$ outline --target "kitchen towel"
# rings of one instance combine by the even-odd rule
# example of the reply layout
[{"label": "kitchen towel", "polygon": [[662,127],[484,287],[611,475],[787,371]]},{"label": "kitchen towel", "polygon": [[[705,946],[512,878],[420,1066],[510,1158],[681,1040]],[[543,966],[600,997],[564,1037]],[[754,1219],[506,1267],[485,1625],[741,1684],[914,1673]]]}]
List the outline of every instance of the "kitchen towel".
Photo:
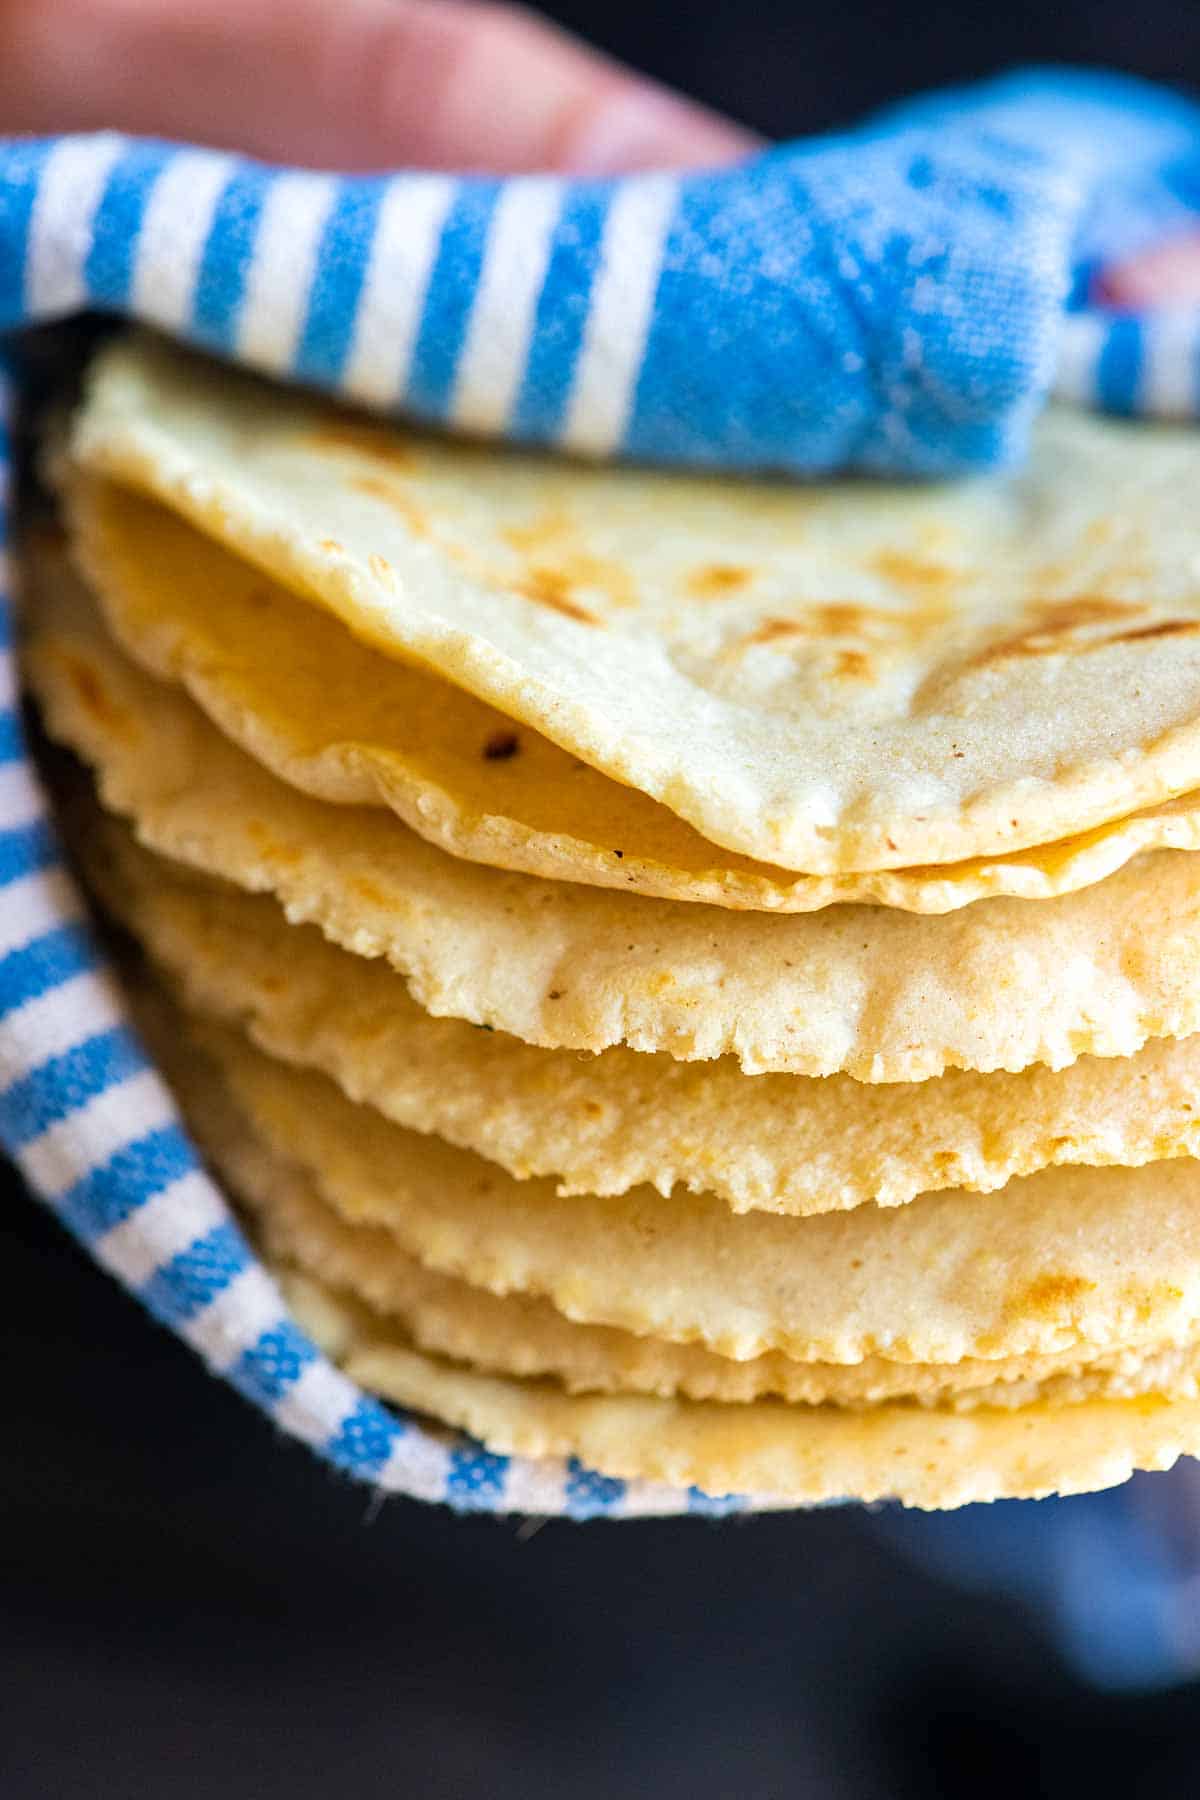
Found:
[{"label": "kitchen towel", "polygon": [[[1019,459],[1030,423],[1051,391],[1122,413],[1191,416],[1200,396],[1200,312],[1112,315],[1095,301],[1104,267],[1195,222],[1200,208],[1200,110],[1174,94],[1116,77],[1038,71],[900,106],[845,135],[785,146],[728,171],[582,182],[543,175],[500,180],[421,173],[357,177],[268,167],[225,153],[104,134],[0,144],[0,327],[6,334],[4,472],[10,479],[12,414],[21,384],[21,330],[92,309],[136,320],[277,378],[314,384],[355,402],[455,429],[593,454],[805,476],[852,468],[916,477],[967,473]],[[38,1193],[109,1271],[274,1421],[344,1471],[384,1489],[469,1509],[589,1516],[760,1508],[770,1497],[717,1497],[607,1478],[578,1465],[493,1456],[465,1439],[454,1446],[356,1390],[297,1328],[189,1143],[169,1095],[139,1046],[66,869],[21,730],[10,608],[0,614],[0,1140]]]}]

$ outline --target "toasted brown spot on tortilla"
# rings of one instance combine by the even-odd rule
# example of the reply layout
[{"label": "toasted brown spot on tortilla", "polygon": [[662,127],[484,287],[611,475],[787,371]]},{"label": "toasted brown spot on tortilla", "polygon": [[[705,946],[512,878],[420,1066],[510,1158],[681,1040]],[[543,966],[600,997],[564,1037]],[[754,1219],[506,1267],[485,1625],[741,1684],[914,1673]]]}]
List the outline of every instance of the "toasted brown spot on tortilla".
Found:
[{"label": "toasted brown spot on tortilla", "polygon": [[81,706],[110,730],[123,737],[137,737],[136,720],[113,702],[101,679],[90,664],[73,656],[61,655],[60,659]]},{"label": "toasted brown spot on tortilla", "polygon": [[518,591],[528,599],[581,623],[599,625],[599,618],[572,597],[572,581],[560,569],[534,565],[517,584]]},{"label": "toasted brown spot on tortilla", "polygon": [[851,603],[829,603],[816,606],[811,614],[813,626],[820,635],[867,636],[878,630],[882,619],[884,629],[894,629],[898,622],[897,616],[889,613],[881,614],[874,610]]},{"label": "toasted brown spot on tortilla", "polygon": [[1158,1281],[1147,1284],[1137,1282],[1135,1278],[1124,1285],[1121,1294],[1122,1304],[1132,1312],[1135,1322],[1140,1326],[1147,1326],[1184,1299],[1184,1290],[1177,1285],[1166,1281]]},{"label": "toasted brown spot on tortilla", "polygon": [[1039,628],[1046,631],[1074,629],[1079,626],[1134,616],[1142,609],[1136,604],[1112,599],[1102,595],[1075,595],[1056,601],[1039,603],[1036,609]]},{"label": "toasted brown spot on tortilla", "polygon": [[806,619],[800,617],[790,618],[774,618],[763,619],[756,628],[739,642],[738,647],[748,647],[770,643],[782,638],[811,635],[812,627]]},{"label": "toasted brown spot on tortilla", "polygon": [[872,567],[879,575],[901,587],[911,590],[943,589],[961,577],[961,572],[952,566],[925,559],[900,550],[883,550],[872,558]]},{"label": "toasted brown spot on tortilla", "polygon": [[387,907],[389,903],[389,896],[386,891],[365,877],[355,877],[349,884],[351,891],[372,907]]},{"label": "toasted brown spot on tortilla", "polygon": [[417,460],[410,446],[400,441],[385,428],[353,416],[339,417],[333,414],[308,433],[305,441],[314,448],[348,451],[395,469],[412,472]]},{"label": "toasted brown spot on tortilla", "polygon": [[[525,570],[515,579],[518,590],[527,593],[527,583],[537,588],[554,588],[558,595],[573,598],[575,590],[594,590],[614,606],[627,607],[637,603],[637,587],[628,569],[614,558],[599,556],[587,549],[577,522],[566,509],[553,505],[523,524],[511,525],[500,531],[501,538],[525,560]],[[497,579],[512,582],[512,575],[498,575]]]},{"label": "toasted brown spot on tortilla", "polygon": [[1106,641],[1111,642],[1131,642],[1162,637],[1197,633],[1200,629],[1200,620],[1176,620],[1163,621],[1117,634]]},{"label": "toasted brown spot on tortilla", "polygon": [[925,606],[889,609],[869,607],[854,602],[829,602],[815,605],[791,615],[778,615],[765,618],[733,647],[741,649],[794,637],[818,641],[839,638],[855,638],[878,646],[902,645],[918,642],[929,633],[944,625],[948,608],[943,602],[932,602]]},{"label": "toasted brown spot on tortilla", "polygon": [[688,592],[699,598],[717,597],[742,590],[753,580],[753,571],[747,567],[735,564],[711,563],[698,566],[688,575],[687,586]]},{"label": "toasted brown spot on tortilla", "polygon": [[400,484],[374,476],[356,476],[350,484],[357,491],[384,502],[395,510],[414,534],[424,536],[430,535],[430,527],[426,516]]},{"label": "toasted brown spot on tortilla", "polygon": [[1095,1288],[1095,1282],[1081,1276],[1066,1273],[1058,1274],[1047,1272],[1019,1288],[1009,1297],[1007,1310],[1016,1316],[1047,1320],[1053,1320],[1071,1309],[1075,1304]]},{"label": "toasted brown spot on tortilla", "polygon": [[559,507],[541,513],[525,524],[506,527],[501,535],[514,550],[529,555],[543,552],[551,546],[561,545],[563,539],[576,534],[578,528],[568,512]]},{"label": "toasted brown spot on tortilla", "polygon": [[869,658],[865,653],[855,650],[843,650],[838,653],[835,665],[835,672],[842,677],[862,679],[869,678],[872,672],[872,666]]},{"label": "toasted brown spot on tortilla", "polygon": [[1079,638],[1072,635],[1089,626],[1113,623],[1145,614],[1142,605],[1112,599],[1102,595],[1075,595],[1060,600],[1034,603],[1027,611],[1027,622],[1021,630],[993,644],[986,645],[969,659],[967,667],[982,667],[1014,658],[1091,651],[1136,636],[1157,631],[1156,626],[1140,627],[1135,630]]},{"label": "toasted brown spot on tortilla", "polygon": [[258,847],[259,853],[265,861],[284,867],[296,866],[303,858],[303,852],[293,844],[286,844],[280,841],[272,824],[258,817],[252,817],[246,821],[246,832]]}]

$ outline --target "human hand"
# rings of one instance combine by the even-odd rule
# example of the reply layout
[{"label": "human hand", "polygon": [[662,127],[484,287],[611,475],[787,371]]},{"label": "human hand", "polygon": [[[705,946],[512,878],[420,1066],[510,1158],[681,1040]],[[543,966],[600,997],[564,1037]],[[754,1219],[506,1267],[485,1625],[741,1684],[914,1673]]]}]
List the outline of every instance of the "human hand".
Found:
[{"label": "human hand", "polygon": [[406,166],[509,172],[554,168],[599,175],[640,168],[728,163],[756,146],[751,133],[609,61],[523,8],[471,0],[0,0],[0,133],[48,134],[107,127],[243,151],[259,158],[349,171]]},{"label": "human hand", "polygon": [[1200,304],[1200,232],[1173,239],[1109,272],[1103,283],[1101,296],[1109,305],[1136,310],[1155,307],[1187,306]]}]

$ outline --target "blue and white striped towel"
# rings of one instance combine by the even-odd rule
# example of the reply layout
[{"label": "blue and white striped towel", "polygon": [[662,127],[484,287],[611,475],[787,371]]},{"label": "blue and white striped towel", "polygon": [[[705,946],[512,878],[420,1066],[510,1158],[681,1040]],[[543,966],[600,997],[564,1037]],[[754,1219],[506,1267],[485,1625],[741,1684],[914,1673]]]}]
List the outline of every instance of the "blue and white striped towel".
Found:
[{"label": "blue and white striped towel", "polygon": [[[577,183],[544,176],[500,181],[429,174],[358,178],[264,167],[230,155],[105,135],[0,145],[0,327],[10,331],[93,307],[126,314],[247,365],[451,426],[583,451],[809,474],[847,466],[940,475],[1013,458],[1050,387],[1123,411],[1194,413],[1200,388],[1200,317],[1113,318],[1086,307],[1091,280],[1105,262],[1194,221],[1200,201],[1200,112],[1176,97],[1115,78],[1034,75],[912,104],[849,136],[778,150],[732,172]],[[138,1047],[67,874],[19,728],[9,615],[5,607],[0,765],[0,1138],[34,1188],[111,1273],[277,1423],[340,1468],[384,1489],[482,1510],[621,1515],[762,1505],[608,1479],[575,1464],[535,1463],[445,1445],[353,1388],[297,1329],[189,1144],[168,1094]]]}]

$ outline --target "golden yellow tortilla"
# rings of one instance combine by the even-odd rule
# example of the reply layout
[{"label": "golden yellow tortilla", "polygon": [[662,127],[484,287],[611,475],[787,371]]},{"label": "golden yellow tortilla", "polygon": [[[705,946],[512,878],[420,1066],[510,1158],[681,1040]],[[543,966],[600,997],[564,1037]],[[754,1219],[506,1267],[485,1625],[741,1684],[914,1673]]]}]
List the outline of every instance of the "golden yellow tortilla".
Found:
[{"label": "golden yellow tortilla", "polygon": [[1044,901],[986,900],[941,918],[925,918],[876,907],[835,907],[810,915],[770,916],[657,900],[488,869],[448,856],[378,809],[335,807],[298,793],[226,741],[179,689],[153,680],[122,656],[56,564],[29,610],[25,667],[51,732],[93,763],[105,805],[131,818],[144,844],[247,889],[274,893],[292,922],[312,922],[347,950],[392,963],[426,1011],[493,1027],[547,1048],[599,1051],[617,1043],[687,1061],[733,1055],[749,1073],[848,1074],[870,1082],[923,1080],[952,1068],[1018,1070],[1035,1063],[1062,1068],[1083,1055],[1130,1056],[1148,1040],[1200,1031],[1200,857],[1188,852],[1153,852],[1082,892]]},{"label": "golden yellow tortilla", "polygon": [[523,1293],[547,1298],[570,1319],[702,1346],[738,1361],[777,1350],[796,1360],[854,1364],[869,1356],[929,1364],[1187,1341],[1200,1329],[1200,1168],[1188,1158],[1135,1170],[1050,1169],[989,1196],[936,1193],[888,1211],[868,1206],[807,1219],[733,1215],[717,1200],[637,1188],[623,1195],[559,1197],[548,1180],[515,1181],[495,1165],[433,1137],[404,1131],[368,1107],[355,1106],[326,1078],[273,1061],[227,1028],[195,1023],[196,1040],[216,1063],[235,1103],[268,1148],[302,1167],[328,1206],[349,1223],[387,1228],[404,1251],[427,1266],[498,1294]]},{"label": "golden yellow tortilla", "polygon": [[245,893],[142,850],[124,825],[78,794],[66,812],[69,839],[108,909],[136,935],[189,1007],[240,1026],[269,1054],[328,1074],[352,1100],[371,1104],[402,1127],[435,1134],[497,1162],[513,1176],[554,1176],[559,1194],[616,1194],[640,1184],[713,1193],[737,1212],[759,1210],[808,1215],[865,1204],[896,1205],[949,1186],[989,1192],[1013,1177],[1058,1164],[1136,1165],[1200,1151],[1200,1037],[1153,1040],[1129,1060],[1083,1057],[1062,1072],[1034,1067],[1015,1075],[951,1072],[931,1082],[868,1086],[848,1076],[745,1076],[731,1058],[691,1064],[614,1047],[595,1056],[537,1048],[507,1035],[424,1013],[392,968],[343,952],[311,926],[289,926],[272,898]]},{"label": "golden yellow tortilla", "polygon": [[744,1493],[785,1506],[852,1498],[864,1501],[895,1499],[918,1509],[949,1509],[971,1502],[1093,1491],[1118,1484],[1138,1469],[1159,1471],[1200,1450],[1200,1401],[1156,1394],[954,1412],[896,1401],[861,1410],[762,1399],[743,1406],[629,1395],[570,1395],[557,1383],[490,1376],[415,1351],[362,1327],[361,1317],[309,1280],[287,1281],[288,1300],[300,1322],[323,1339],[351,1378],[384,1397],[471,1433],[496,1453],[536,1457],[574,1457],[608,1475],[697,1487],[710,1494]]},{"label": "golden yellow tortilla", "polygon": [[1067,1400],[1169,1389],[1174,1397],[1195,1395],[1200,1358],[1193,1346],[1154,1346],[1087,1356],[1078,1350],[1046,1356],[927,1365],[898,1363],[876,1356],[855,1365],[800,1363],[775,1352],[738,1362],[694,1345],[681,1345],[613,1328],[572,1323],[547,1300],[516,1294],[499,1296],[426,1268],[401,1248],[385,1228],[347,1224],[324,1201],[300,1168],[266,1147],[231,1104],[198,1089],[194,1063],[181,1090],[190,1123],[209,1161],[253,1212],[262,1244],[271,1261],[299,1267],[313,1278],[354,1294],[372,1310],[375,1336],[404,1336],[419,1348],[491,1373],[555,1378],[570,1392],[634,1392],[741,1403],[772,1395],[794,1403],[863,1406],[901,1397],[958,1409],[987,1405],[1013,1407],[1039,1399]]}]

